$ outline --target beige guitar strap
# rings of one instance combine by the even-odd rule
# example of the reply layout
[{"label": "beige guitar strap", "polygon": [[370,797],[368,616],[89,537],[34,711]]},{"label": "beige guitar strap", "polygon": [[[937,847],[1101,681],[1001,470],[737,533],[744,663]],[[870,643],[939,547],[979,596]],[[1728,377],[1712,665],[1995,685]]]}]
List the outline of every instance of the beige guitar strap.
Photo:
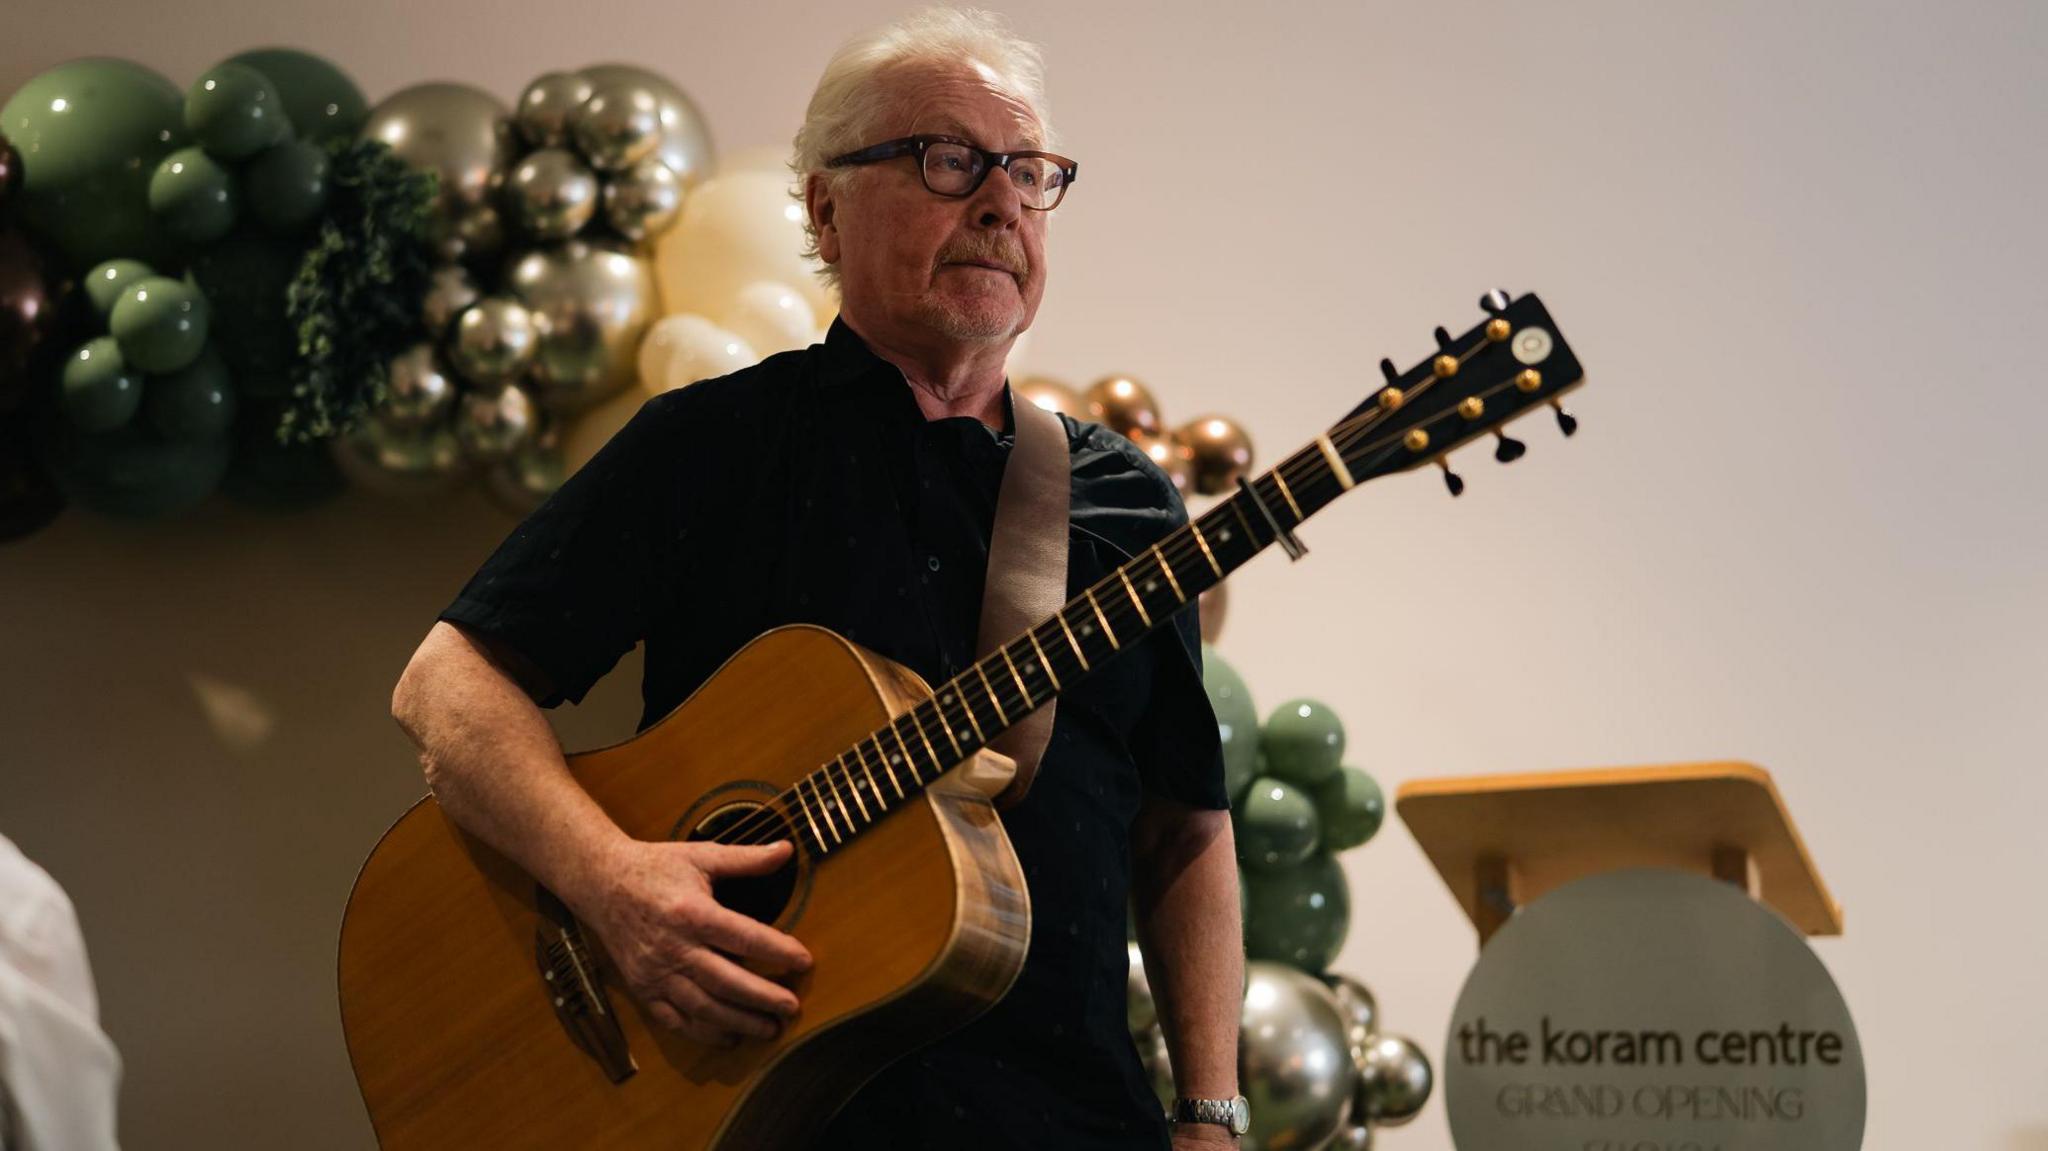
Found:
[{"label": "beige guitar strap", "polygon": [[[1012,392],[1013,446],[1006,461],[995,513],[976,648],[979,659],[1058,611],[1066,602],[1070,492],[1070,461],[1065,427],[1057,415]],[[1028,793],[1051,734],[1057,700],[1049,701],[996,737],[989,747],[1016,761],[1016,776],[994,801],[999,809],[1012,807]]]}]

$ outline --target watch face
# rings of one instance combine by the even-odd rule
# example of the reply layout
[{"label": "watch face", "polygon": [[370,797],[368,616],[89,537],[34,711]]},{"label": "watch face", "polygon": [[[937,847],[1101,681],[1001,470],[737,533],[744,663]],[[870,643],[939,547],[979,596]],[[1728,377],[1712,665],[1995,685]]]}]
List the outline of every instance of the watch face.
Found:
[{"label": "watch face", "polygon": [[1234,1133],[1240,1135],[1245,1134],[1249,1127],[1249,1116],[1248,1103],[1245,1097],[1238,1095],[1231,1101],[1231,1127]]}]

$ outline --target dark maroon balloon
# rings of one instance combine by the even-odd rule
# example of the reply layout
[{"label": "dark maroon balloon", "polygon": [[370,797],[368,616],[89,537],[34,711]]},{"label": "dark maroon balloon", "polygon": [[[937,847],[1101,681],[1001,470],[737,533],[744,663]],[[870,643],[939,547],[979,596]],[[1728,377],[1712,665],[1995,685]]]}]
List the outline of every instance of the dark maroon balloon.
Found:
[{"label": "dark maroon balloon", "polygon": [[4,135],[0,135],[0,205],[4,205],[12,198],[22,178],[22,163],[21,156]]},{"label": "dark maroon balloon", "polygon": [[42,262],[23,234],[10,228],[0,231],[0,413],[17,407],[28,387],[31,358],[54,322],[53,298],[42,275]]}]

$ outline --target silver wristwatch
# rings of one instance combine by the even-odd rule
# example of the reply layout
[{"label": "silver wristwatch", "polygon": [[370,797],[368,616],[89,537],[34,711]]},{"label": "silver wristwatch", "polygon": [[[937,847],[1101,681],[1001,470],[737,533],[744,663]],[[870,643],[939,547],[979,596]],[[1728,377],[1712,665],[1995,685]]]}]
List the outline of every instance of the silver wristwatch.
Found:
[{"label": "silver wristwatch", "polygon": [[1228,1099],[1176,1097],[1167,1117],[1173,1122],[1190,1123],[1210,1123],[1224,1126],[1235,1135],[1244,1135],[1249,1129],[1249,1111],[1247,1099],[1240,1094]]}]

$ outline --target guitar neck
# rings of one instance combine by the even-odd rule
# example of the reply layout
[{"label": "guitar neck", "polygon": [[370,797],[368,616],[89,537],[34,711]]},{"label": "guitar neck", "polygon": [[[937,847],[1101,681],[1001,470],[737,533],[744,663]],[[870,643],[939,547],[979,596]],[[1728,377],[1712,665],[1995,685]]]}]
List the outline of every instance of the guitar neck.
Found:
[{"label": "guitar neck", "polygon": [[932,782],[1168,620],[1269,545],[1351,486],[1340,455],[1324,441],[1309,445],[1248,485],[1258,502],[1241,490],[1119,567],[1042,622],[994,650],[936,690],[933,695],[798,782],[783,798],[793,826],[809,852],[828,853],[915,797]]}]

